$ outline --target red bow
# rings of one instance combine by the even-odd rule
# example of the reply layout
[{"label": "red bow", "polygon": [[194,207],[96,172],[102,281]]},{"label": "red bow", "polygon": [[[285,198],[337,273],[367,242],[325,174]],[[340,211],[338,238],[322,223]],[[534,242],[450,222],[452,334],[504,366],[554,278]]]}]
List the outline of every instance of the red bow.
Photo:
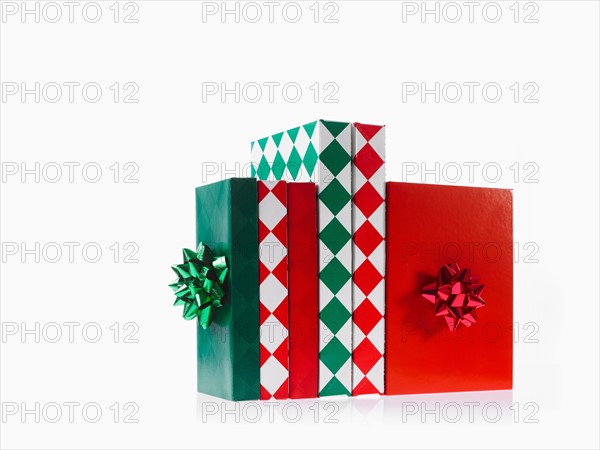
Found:
[{"label": "red bow", "polygon": [[485,301],[480,296],[485,286],[479,283],[479,277],[471,275],[469,269],[460,269],[457,263],[451,263],[441,267],[439,271],[437,281],[424,286],[422,290],[422,296],[434,304],[434,312],[436,316],[444,316],[450,330],[455,331],[461,323],[468,327],[477,322],[476,309],[486,305]]}]

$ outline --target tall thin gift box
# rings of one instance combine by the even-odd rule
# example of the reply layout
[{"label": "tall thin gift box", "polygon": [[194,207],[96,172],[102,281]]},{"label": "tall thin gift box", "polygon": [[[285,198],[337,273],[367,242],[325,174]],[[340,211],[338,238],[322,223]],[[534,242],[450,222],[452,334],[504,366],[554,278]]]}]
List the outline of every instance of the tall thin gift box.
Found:
[{"label": "tall thin gift box", "polygon": [[319,348],[319,396],[343,394],[350,395],[352,388],[352,320],[352,279],[351,154],[351,123],[319,120],[297,127],[252,142],[251,147],[252,174],[262,180],[313,181],[318,184],[319,276],[319,315],[320,319]]},{"label": "tall thin gift box", "polygon": [[289,384],[290,398],[316,398],[318,394],[318,355],[319,351],[318,328],[318,266],[317,243],[317,196],[315,183],[292,182],[287,184],[288,224],[288,241],[289,321]]},{"label": "tall thin gift box", "polygon": [[260,373],[261,387],[260,398],[264,400],[273,398],[282,399],[288,398],[288,350],[288,268],[287,245],[287,190],[285,181],[258,181],[258,228],[259,250],[259,274],[260,284],[259,288],[260,308]]},{"label": "tall thin gift box", "polygon": [[387,183],[387,231],[386,334],[386,394],[403,394],[512,389],[513,262],[512,219],[512,191],[502,189],[399,183]]},{"label": "tall thin gift box", "polygon": [[353,383],[352,395],[384,393],[384,387],[385,261],[385,126],[356,123],[352,127],[352,189],[353,267],[353,371],[352,375]]},{"label": "tall thin gift box", "polygon": [[259,364],[259,291],[257,181],[251,178],[233,178],[196,188],[196,241],[206,243],[217,256],[226,256],[228,271],[224,286],[225,296],[213,322],[207,330],[197,326],[197,391],[230,400],[255,400],[259,398],[260,379]]}]

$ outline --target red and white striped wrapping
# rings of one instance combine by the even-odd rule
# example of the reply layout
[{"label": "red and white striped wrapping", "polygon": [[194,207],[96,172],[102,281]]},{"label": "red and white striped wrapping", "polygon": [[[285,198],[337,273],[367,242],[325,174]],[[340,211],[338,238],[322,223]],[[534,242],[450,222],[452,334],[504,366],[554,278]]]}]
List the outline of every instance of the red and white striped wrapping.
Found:
[{"label": "red and white striped wrapping", "polygon": [[258,219],[259,256],[260,340],[260,399],[287,399],[289,394],[288,383],[289,376],[288,367],[288,282],[287,243],[287,190],[285,181],[258,181]]},{"label": "red and white striped wrapping", "polygon": [[352,127],[352,183],[353,267],[353,348],[352,395],[384,393],[385,289],[385,126],[354,123]]}]

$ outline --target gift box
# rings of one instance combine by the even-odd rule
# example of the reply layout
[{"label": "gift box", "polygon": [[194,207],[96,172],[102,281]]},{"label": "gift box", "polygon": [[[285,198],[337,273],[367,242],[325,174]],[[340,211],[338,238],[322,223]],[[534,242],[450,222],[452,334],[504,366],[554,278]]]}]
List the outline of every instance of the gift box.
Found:
[{"label": "gift box", "polygon": [[355,123],[352,127],[352,193],[353,265],[353,367],[352,374],[353,386],[352,395],[383,393],[384,389],[385,283],[385,126]]},{"label": "gift box", "polygon": [[352,353],[352,280],[351,151],[351,123],[319,120],[251,142],[252,175],[261,180],[278,180],[316,182],[318,186],[319,286],[319,315],[320,321],[319,344],[319,396],[343,394],[350,395],[352,387],[351,357]]},{"label": "gift box", "polygon": [[512,389],[513,256],[512,251],[512,194],[511,190],[405,183],[387,183],[387,225],[386,342],[385,394],[403,394]]},{"label": "gift box", "polygon": [[292,399],[307,398],[316,398],[318,394],[318,356],[319,350],[318,329],[319,325],[318,314],[318,268],[317,237],[317,198],[316,185],[312,183],[293,182],[287,184],[288,224],[288,265],[289,311],[289,395]]},{"label": "gift box", "polygon": [[260,399],[265,400],[273,398],[280,399],[288,399],[288,269],[287,246],[287,190],[285,181],[258,181],[258,232],[259,254],[260,348]]},{"label": "gift box", "polygon": [[259,335],[259,289],[257,181],[252,178],[233,178],[196,188],[196,240],[208,245],[217,256],[224,256],[228,267],[223,287],[224,295],[221,306],[215,309],[214,319],[206,329],[197,324],[197,391],[230,400],[255,400],[259,398],[260,384]]}]

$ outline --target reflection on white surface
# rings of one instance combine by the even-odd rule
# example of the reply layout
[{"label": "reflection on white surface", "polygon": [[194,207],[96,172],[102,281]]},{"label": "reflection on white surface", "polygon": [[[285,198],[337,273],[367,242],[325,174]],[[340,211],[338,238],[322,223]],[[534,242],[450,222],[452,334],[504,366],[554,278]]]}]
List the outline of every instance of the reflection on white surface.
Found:
[{"label": "reflection on white surface", "polygon": [[254,401],[233,402],[197,393],[196,418],[198,423],[217,424],[251,424],[262,423],[297,424],[322,424],[329,425],[353,423],[358,424],[371,424],[396,423],[400,424],[423,423],[495,423],[510,420],[516,422],[530,421],[535,424],[538,405],[513,403],[513,394],[511,390],[433,394],[386,396],[370,396],[348,397],[338,396],[313,399]]},{"label": "reflection on white surface", "polygon": [[513,399],[513,390],[504,390],[500,391],[483,391],[433,394],[383,396],[385,416],[386,421],[392,420],[404,423],[470,423],[479,422],[496,423],[512,417]]}]

